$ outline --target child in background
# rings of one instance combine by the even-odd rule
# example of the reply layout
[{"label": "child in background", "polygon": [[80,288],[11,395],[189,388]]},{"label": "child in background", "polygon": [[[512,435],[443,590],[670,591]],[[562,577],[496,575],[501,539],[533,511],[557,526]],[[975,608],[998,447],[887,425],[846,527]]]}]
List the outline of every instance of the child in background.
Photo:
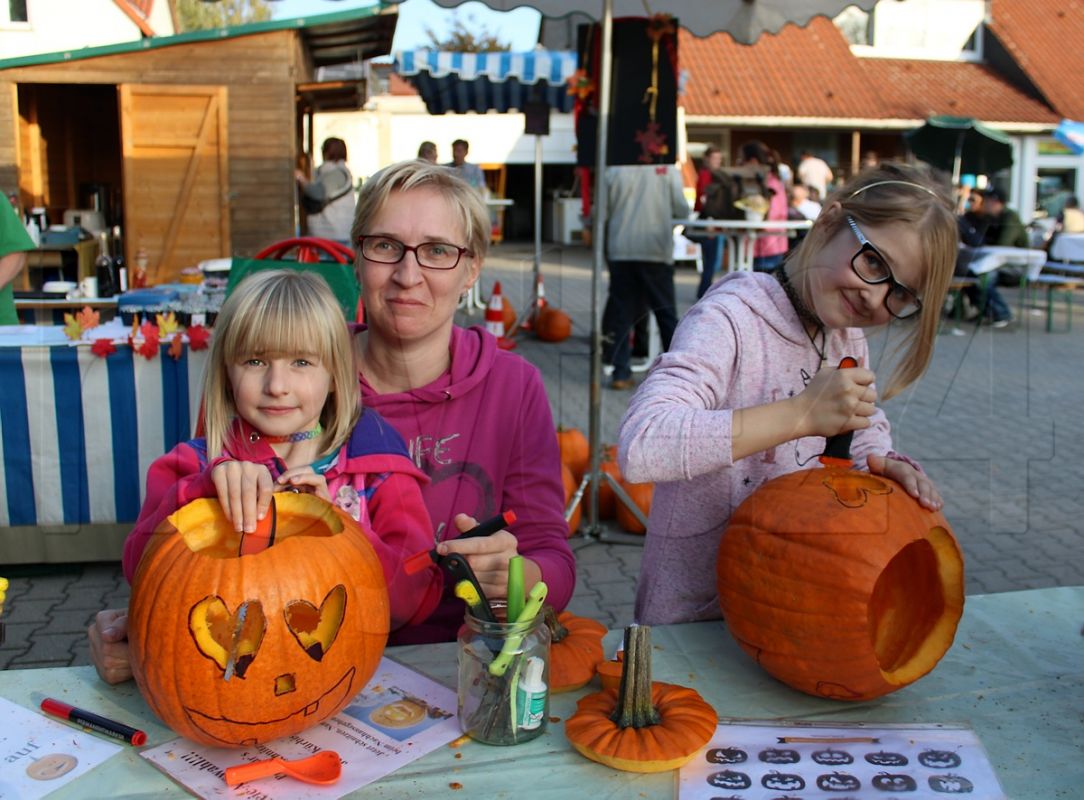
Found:
[{"label": "child in background", "polygon": [[356,519],[380,558],[390,596],[392,629],[426,618],[436,605],[442,586],[435,564],[411,577],[402,572],[402,559],[433,546],[433,531],[419,488],[425,477],[412,463],[402,438],[374,411],[361,408],[350,337],[339,306],[325,281],[314,273],[279,270],[254,273],[239,284],[219,313],[204,379],[203,400],[206,437],[181,444],[153,463],[148,471],[146,499],[136,525],[124,544],[124,572],[130,582],[150,536],[166,516],[195,498],[218,496],[224,513],[239,531],[251,532],[267,512],[273,491],[311,491]]},{"label": "child in background", "polygon": [[[735,272],[717,283],[680,323],[669,352],[664,354],[632,400],[620,427],[620,467],[628,481],[656,483],[637,593],[635,619],[649,625],[719,618],[715,571],[717,546],[734,509],[765,481],[816,462],[827,437],[854,430],[852,450],[855,462],[897,481],[927,508],[940,509],[941,497],[918,464],[892,451],[887,418],[874,405],[877,398],[863,328],[889,324],[906,326],[910,332],[883,397],[889,398],[920,377],[931,359],[942,305],[956,257],[957,236],[951,201],[923,170],[886,163],[860,174],[832,196],[800,245],[774,273]],[[836,368],[845,355],[857,358],[858,368]]]}]

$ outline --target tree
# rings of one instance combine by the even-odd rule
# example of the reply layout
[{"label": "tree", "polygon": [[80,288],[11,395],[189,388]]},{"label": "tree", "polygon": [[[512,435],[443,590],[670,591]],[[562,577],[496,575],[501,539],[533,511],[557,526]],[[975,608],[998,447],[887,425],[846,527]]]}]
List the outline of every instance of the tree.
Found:
[{"label": "tree", "polygon": [[203,0],[172,0],[174,5],[177,33],[217,28],[255,22],[272,20],[272,12],[265,0],[218,0],[214,3]]},{"label": "tree", "polygon": [[510,44],[501,41],[496,34],[477,22],[473,15],[468,16],[466,23],[456,14],[449,30],[442,36],[427,26],[425,32],[429,40],[429,46],[435,49],[456,52],[488,52],[507,51],[511,49]]}]

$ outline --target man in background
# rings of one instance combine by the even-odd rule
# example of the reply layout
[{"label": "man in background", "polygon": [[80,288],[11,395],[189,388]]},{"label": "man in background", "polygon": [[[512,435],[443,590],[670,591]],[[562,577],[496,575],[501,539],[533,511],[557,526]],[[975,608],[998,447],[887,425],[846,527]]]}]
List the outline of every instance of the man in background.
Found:
[{"label": "man in background", "polygon": [[27,260],[27,251],[34,250],[35,246],[10,201],[0,199],[0,325],[15,325],[19,322],[14,303],[12,284],[26,266]]},{"label": "man in background", "polygon": [[817,194],[813,199],[819,201],[823,201],[827,195],[828,187],[833,179],[832,170],[824,160],[814,155],[807,149],[801,152],[801,159],[797,168],[798,182],[812,189],[816,190]]},{"label": "man in background", "polygon": [[452,144],[452,154],[453,160],[445,165],[458,171],[459,176],[480,192],[485,192],[485,181],[484,174],[479,166],[467,162],[466,157],[469,151],[469,145],[467,141],[462,139],[457,139]]}]

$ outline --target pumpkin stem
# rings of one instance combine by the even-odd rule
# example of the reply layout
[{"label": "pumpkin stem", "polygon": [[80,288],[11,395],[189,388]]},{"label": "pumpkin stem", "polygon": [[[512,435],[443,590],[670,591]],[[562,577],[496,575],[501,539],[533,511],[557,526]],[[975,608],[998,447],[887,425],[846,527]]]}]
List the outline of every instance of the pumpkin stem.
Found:
[{"label": "pumpkin stem", "polygon": [[621,681],[616,706],[610,718],[619,728],[642,728],[660,724],[661,718],[652,702],[651,655],[650,626],[633,625],[624,628],[624,655]]},{"label": "pumpkin stem", "polygon": [[551,644],[560,642],[566,638],[569,634],[569,630],[561,624],[553,607],[547,604],[543,606],[544,621],[550,631],[551,637]]}]

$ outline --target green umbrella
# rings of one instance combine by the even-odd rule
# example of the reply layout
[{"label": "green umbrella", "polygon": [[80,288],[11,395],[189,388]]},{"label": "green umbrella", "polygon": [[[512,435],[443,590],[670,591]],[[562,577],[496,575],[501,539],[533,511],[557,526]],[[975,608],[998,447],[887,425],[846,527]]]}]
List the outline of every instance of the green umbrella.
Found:
[{"label": "green umbrella", "polygon": [[930,117],[923,126],[903,134],[910,148],[916,157],[940,169],[951,170],[954,184],[958,183],[961,173],[974,174],[990,174],[1012,165],[1013,160],[1011,140],[1006,134],[988,127],[974,118],[941,115]]}]

